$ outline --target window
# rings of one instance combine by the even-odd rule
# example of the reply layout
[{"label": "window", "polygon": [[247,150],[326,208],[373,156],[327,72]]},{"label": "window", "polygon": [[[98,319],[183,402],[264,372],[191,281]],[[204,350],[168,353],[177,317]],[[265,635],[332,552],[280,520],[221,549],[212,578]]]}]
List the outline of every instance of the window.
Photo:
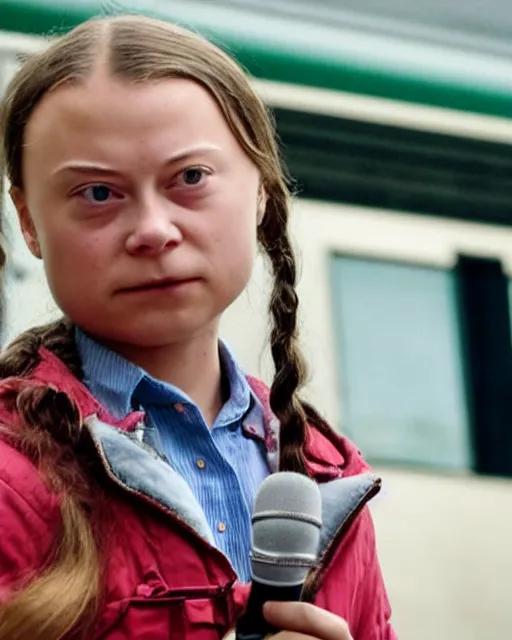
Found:
[{"label": "window", "polygon": [[334,320],[340,367],[340,384],[344,430],[356,443],[370,461],[420,465],[449,469],[471,468],[472,464],[458,318],[455,274],[451,271],[349,257],[333,256],[331,267]]}]

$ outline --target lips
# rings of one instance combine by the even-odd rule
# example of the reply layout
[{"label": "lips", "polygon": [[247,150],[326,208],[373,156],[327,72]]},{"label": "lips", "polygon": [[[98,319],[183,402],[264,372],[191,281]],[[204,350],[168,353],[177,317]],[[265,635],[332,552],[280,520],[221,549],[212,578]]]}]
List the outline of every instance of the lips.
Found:
[{"label": "lips", "polygon": [[132,292],[163,289],[178,286],[196,281],[198,278],[166,278],[168,279],[153,280],[120,289],[123,292]]}]

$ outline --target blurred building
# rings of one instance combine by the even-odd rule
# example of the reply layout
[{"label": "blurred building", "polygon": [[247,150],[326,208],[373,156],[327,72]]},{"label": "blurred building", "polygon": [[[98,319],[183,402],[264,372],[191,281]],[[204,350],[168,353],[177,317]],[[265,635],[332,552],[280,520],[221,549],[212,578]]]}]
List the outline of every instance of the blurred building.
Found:
[{"label": "blurred building", "polygon": [[[301,259],[302,336],[312,372],[306,394],[338,428],[355,440],[384,478],[386,486],[374,506],[382,560],[395,611],[396,626],[402,640],[470,640],[512,636],[512,615],[507,596],[512,567],[512,482],[512,360],[510,286],[512,270],[512,45],[509,38],[512,14],[505,0],[491,0],[484,6],[474,0],[461,4],[427,0],[420,5],[397,0],[237,0],[108,2],[0,0],[0,90],[16,66],[16,56],[45,46],[38,34],[63,30],[100,11],[141,8],[194,27],[228,48],[255,75],[255,86],[275,112],[283,153],[298,190],[291,225]],[[3,341],[29,325],[55,314],[39,265],[26,252],[6,200],[1,219],[11,252],[3,299]],[[258,260],[251,286],[226,316],[222,331],[248,369],[270,380],[272,373],[266,345],[267,318],[264,312],[269,280],[262,258]]]}]

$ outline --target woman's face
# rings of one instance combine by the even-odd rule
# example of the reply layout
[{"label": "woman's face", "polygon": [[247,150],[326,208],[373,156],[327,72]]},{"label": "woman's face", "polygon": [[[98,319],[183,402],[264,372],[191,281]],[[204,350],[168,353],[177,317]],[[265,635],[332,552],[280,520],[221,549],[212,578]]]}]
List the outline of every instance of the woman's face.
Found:
[{"label": "woman's face", "polygon": [[196,332],[215,330],[221,313],[242,292],[250,277],[255,254],[258,217],[259,174],[232,134],[216,102],[202,86],[185,79],[168,79],[156,82],[128,83],[97,72],[84,82],[63,85],[46,94],[30,117],[25,133],[23,157],[24,190],[13,189],[13,196],[28,247],[42,257],[51,291],[60,308],[71,320],[98,338],[139,346],[158,346],[188,339]]}]

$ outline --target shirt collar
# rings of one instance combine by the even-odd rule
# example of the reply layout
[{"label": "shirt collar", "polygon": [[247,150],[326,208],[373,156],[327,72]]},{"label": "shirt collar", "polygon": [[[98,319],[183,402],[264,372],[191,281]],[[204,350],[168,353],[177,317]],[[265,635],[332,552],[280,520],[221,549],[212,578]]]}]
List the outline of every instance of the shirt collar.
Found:
[{"label": "shirt collar", "polygon": [[[124,358],[77,328],[75,334],[76,343],[80,355],[84,377],[84,382],[94,396],[119,420],[135,409],[146,404],[165,404],[181,402],[185,404],[194,405],[193,401],[177,387],[153,378],[142,369]],[[230,394],[229,398],[222,408],[213,427],[225,426],[243,418],[255,401],[259,403],[234,357],[226,344],[219,341],[219,351],[223,369],[229,382]]]},{"label": "shirt collar", "polygon": [[104,345],[98,342],[80,329],[75,328],[75,340],[80,357],[84,376],[83,381],[95,398],[109,410],[115,418],[121,419],[130,413],[133,409],[131,399],[134,391],[144,375],[144,371]]}]

